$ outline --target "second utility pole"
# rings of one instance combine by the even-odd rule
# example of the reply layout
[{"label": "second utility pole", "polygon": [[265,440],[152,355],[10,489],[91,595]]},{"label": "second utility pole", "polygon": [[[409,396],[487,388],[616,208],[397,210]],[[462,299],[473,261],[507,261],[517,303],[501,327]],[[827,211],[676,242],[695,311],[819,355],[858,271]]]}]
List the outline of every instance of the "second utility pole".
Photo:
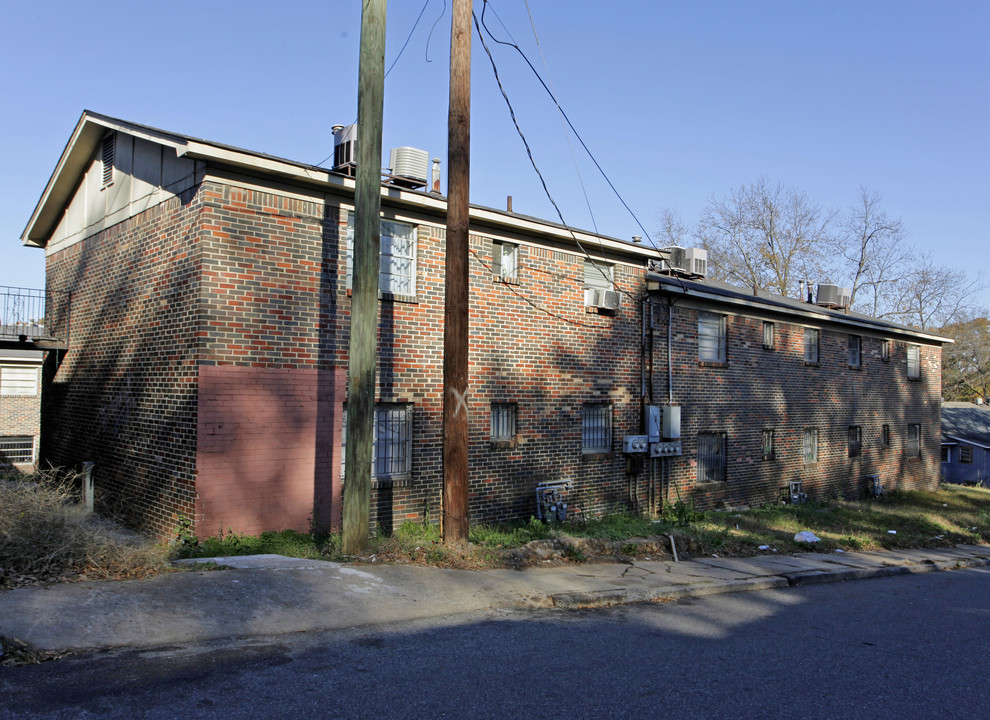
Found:
[{"label": "second utility pole", "polygon": [[469,270],[468,262],[469,232],[470,104],[471,0],[452,0],[450,83],[448,125],[448,191],[445,266],[444,360],[443,375],[443,539],[446,544],[462,544],[467,542],[469,530],[468,495],[468,416]]}]

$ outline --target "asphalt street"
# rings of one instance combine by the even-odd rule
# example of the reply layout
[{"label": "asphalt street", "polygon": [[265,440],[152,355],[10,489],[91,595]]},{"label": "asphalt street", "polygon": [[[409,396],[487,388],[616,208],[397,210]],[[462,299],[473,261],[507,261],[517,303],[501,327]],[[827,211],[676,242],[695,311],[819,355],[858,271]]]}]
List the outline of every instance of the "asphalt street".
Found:
[{"label": "asphalt street", "polygon": [[511,718],[883,718],[984,717],[990,704],[990,653],[990,568],[956,570],[592,609],[490,611],[349,630],[95,653],[32,666],[0,668],[0,718]]}]

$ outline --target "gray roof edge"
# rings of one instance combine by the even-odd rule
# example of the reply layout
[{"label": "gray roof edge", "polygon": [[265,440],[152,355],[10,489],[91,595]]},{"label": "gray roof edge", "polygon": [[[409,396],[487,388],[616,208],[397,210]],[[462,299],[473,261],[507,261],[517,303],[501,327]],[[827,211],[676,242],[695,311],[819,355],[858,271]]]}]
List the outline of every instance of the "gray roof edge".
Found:
[{"label": "gray roof edge", "polygon": [[811,319],[820,323],[827,322],[886,331],[940,344],[953,343],[953,339],[933,334],[907,326],[856,313],[850,314],[778,295],[769,294],[762,290],[755,294],[746,288],[724,285],[716,285],[706,282],[650,273],[647,280],[659,283],[658,291],[675,294],[678,289],[683,297],[698,297],[717,303],[735,306],[742,305]]}]

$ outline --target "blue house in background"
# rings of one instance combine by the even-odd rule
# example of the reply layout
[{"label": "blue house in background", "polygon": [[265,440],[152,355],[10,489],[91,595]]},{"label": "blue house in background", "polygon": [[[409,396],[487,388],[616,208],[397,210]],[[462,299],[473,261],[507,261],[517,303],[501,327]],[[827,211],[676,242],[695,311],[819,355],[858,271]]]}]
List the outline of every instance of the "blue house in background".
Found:
[{"label": "blue house in background", "polygon": [[990,405],[965,402],[945,402],[942,406],[941,426],[942,438],[941,448],[942,458],[941,468],[944,481],[954,483],[984,485],[990,484]]}]

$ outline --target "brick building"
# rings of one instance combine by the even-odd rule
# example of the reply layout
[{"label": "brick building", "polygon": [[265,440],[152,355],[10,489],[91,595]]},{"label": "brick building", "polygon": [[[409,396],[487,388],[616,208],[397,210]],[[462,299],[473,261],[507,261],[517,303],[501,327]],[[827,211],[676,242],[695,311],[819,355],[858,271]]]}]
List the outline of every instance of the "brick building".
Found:
[{"label": "brick building", "polygon": [[[184,515],[201,535],[339,524],[344,442],[353,179],[339,173],[84,112],[21,239],[45,249],[48,285],[69,297],[53,320],[69,319],[71,341],[60,366],[48,368],[45,459],[65,466],[93,460],[98,496],[131,513],[133,523],[164,537]],[[853,492],[864,474],[878,473],[905,487],[937,483],[941,338],[835,310],[652,273],[656,250],[513,213],[475,206],[471,207],[470,510],[473,521],[494,522],[533,515],[537,484],[568,481],[571,511],[656,507],[664,495],[716,506],[775,500],[786,481],[800,478],[811,493]],[[372,505],[375,522],[387,527],[405,519],[434,520],[440,514],[444,197],[388,182],[383,187],[376,443]],[[622,453],[624,436],[642,433],[648,406],[671,402],[682,407],[681,455],[656,459]],[[817,332],[815,361],[805,361],[807,331]],[[761,345],[767,321],[776,330],[772,349]],[[859,365],[850,364],[853,337],[859,338]]]},{"label": "brick building", "polygon": [[0,331],[0,472],[12,468],[24,471],[33,471],[38,455],[40,428],[42,351],[17,346],[27,343],[4,342]]}]

